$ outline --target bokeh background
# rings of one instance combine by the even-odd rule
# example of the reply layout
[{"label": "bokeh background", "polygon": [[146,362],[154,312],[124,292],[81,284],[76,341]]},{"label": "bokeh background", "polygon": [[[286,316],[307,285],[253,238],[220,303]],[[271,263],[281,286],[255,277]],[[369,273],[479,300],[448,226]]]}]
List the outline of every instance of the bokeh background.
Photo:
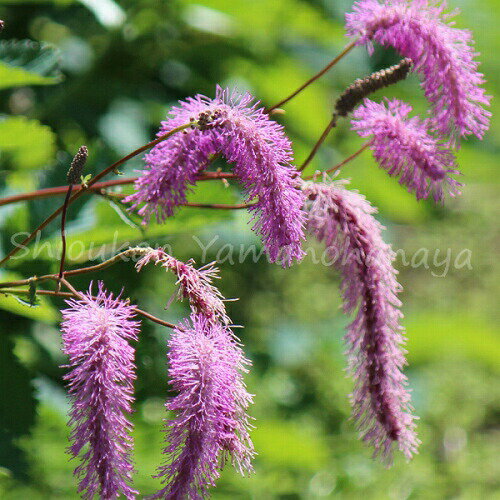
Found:
[{"label": "bokeh background", "polygon": [[[497,260],[499,239],[498,167],[500,139],[499,101],[494,98],[492,128],[484,141],[467,140],[458,155],[465,184],[462,196],[437,207],[431,202],[418,202],[374,164],[368,151],[340,172],[379,209],[379,219],[388,227],[385,235],[397,251],[408,340],[408,375],[419,420],[420,452],[409,465],[399,455],[390,471],[371,459],[350,422],[348,397],[353,382],[345,376],[342,337],[349,320],[340,313],[339,278],[333,269],[308,259],[287,271],[261,260],[239,262],[239,245],[259,244],[249,228],[245,212],[215,212],[186,208],[166,224],[140,229],[137,218],[101,196],[89,196],[71,207],[69,227],[70,268],[135,243],[170,245],[175,256],[203,263],[219,258],[222,278],[219,284],[225,296],[241,299],[227,304],[234,323],[246,326],[238,332],[254,365],[246,381],[254,395],[256,474],[244,480],[227,468],[212,495],[217,499],[499,499],[500,337],[498,333],[499,264]],[[325,65],[344,45],[343,16],[351,0],[64,0],[46,1],[0,0],[0,18],[7,22],[0,45],[0,196],[64,183],[69,160],[82,143],[91,149],[87,173],[94,173],[152,138],[171,105],[178,99],[200,92],[213,97],[216,83],[254,93],[266,106],[275,103]],[[45,300],[33,309],[11,297],[0,295],[0,498],[77,499],[72,463],[65,453],[68,434],[59,330],[61,300]],[[159,482],[151,477],[161,458],[163,403],[168,393],[165,358],[168,330],[144,321],[137,353],[138,372],[135,423],[137,486],[143,494],[155,492]],[[371,59],[358,47],[329,74],[286,106],[286,114],[279,117],[293,140],[297,161],[302,160],[328,121],[335,97],[354,79],[398,61],[395,53],[379,49]],[[137,275],[128,262],[100,274],[73,281],[82,290],[99,277],[115,292],[121,289],[142,307],[174,323],[188,313],[184,303],[163,310],[174,289],[172,278],[156,268]],[[497,0],[449,0],[464,11],[456,23],[474,31],[490,95],[500,91],[500,5]],[[34,227],[62,202],[59,197],[0,208],[0,253],[10,249],[12,235]],[[58,224],[48,227],[29,255],[24,253],[0,273],[2,280],[56,271],[57,264]],[[354,152],[362,143],[344,122],[331,136],[309,170],[324,169]],[[204,182],[191,199],[218,203],[242,200],[237,186]],[[420,113],[426,107],[416,76],[382,94],[408,99]],[[138,158],[123,170],[127,175],[142,164]],[[232,263],[227,244],[236,246]],[[211,244],[205,257],[199,244]]]}]

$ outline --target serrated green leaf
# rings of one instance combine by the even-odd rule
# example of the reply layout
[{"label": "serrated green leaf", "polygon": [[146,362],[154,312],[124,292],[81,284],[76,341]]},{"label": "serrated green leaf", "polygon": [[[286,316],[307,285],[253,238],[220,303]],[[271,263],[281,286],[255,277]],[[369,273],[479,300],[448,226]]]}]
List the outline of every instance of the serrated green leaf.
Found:
[{"label": "serrated green leaf", "polygon": [[12,163],[16,170],[25,170],[43,167],[53,159],[56,149],[56,137],[50,127],[42,124],[36,120],[31,120],[22,116],[14,116],[0,119],[0,153],[10,155]]},{"label": "serrated green leaf", "polygon": [[6,41],[0,41],[0,89],[17,86],[36,85],[48,85],[60,82],[62,78],[59,68],[59,53],[55,47],[46,44],[42,44],[28,40],[10,40]]}]

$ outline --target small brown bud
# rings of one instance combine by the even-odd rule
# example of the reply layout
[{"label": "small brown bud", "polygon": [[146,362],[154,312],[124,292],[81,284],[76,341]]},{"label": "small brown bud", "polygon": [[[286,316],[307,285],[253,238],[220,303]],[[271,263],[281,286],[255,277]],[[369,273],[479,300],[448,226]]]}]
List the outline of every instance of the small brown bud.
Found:
[{"label": "small brown bud", "polygon": [[88,150],[86,146],[81,146],[76,154],[73,159],[69,171],[68,169],[67,180],[68,184],[76,184],[80,183],[80,178],[87,160],[88,156]]}]

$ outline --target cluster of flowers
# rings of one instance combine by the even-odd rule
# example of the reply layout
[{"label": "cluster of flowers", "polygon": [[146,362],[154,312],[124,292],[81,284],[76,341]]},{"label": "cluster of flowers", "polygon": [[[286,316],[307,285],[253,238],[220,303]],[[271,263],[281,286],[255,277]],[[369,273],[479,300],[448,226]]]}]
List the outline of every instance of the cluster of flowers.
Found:
[{"label": "cluster of flowers", "polygon": [[[161,249],[139,249],[143,255],[136,265],[138,272],[150,261],[177,275],[180,297],[190,300],[191,316],[177,326],[169,340],[168,362],[171,387],[179,394],[166,403],[166,408],[175,414],[175,418],[166,422],[166,445],[164,451],[169,463],[159,467],[157,475],[166,485],[151,498],[202,498],[219,475],[219,464],[229,456],[239,471],[244,474],[252,470],[253,446],[249,437],[249,418],[245,412],[253,400],[242,381],[249,362],[244,356],[236,337],[230,329],[223,298],[211,282],[217,277],[217,269],[211,266],[197,269],[168,255]],[[79,300],[68,300],[69,308],[63,311],[63,348],[69,359],[69,392],[73,400],[70,423],[73,427],[71,452],[76,458],[87,444],[81,465],[74,471],[81,479],[79,489],[84,498],[92,499],[96,494],[105,499],[117,498],[120,494],[133,499],[137,493],[130,485],[133,468],[131,457],[133,444],[130,435],[132,425],[123,414],[131,412],[135,374],[134,350],[128,342],[137,340],[140,324],[135,318],[134,307],[128,301],[113,297],[100,281],[97,296],[92,296],[92,288]]]},{"label": "cluster of flowers", "polygon": [[[136,182],[136,190],[128,199],[144,218],[145,224],[154,213],[160,221],[173,215],[214,155],[223,154],[243,185],[254,221],[253,229],[261,236],[270,260],[286,267],[305,256],[301,247],[306,231],[325,244],[341,271],[345,312],[356,315],[345,336],[350,371],[356,381],[352,397],[353,415],[362,436],[388,464],[395,445],[410,459],[418,445],[406,379],[402,372],[405,361],[398,284],[393,266],[394,254],[382,238],[382,227],[373,216],[375,210],[360,194],[345,188],[345,182],[305,182],[292,164],[291,144],[281,127],[247,94],[240,96],[218,87],[214,100],[200,95],[180,103],[162,125],[159,136],[189,122],[193,126],[158,144],[146,157],[147,166]],[[370,146],[379,164],[419,199],[431,197],[442,201],[445,192],[455,195],[460,184],[449,175],[458,174],[452,149],[459,146],[460,137],[474,135],[481,139],[488,127],[489,113],[482,107],[490,102],[482,89],[483,77],[477,70],[470,32],[453,27],[444,11],[445,5],[429,0],[358,0],[346,18],[348,35],[371,51],[373,42],[396,49],[418,73],[431,107],[428,118],[409,117],[412,107],[396,99],[377,103],[366,98],[353,114],[352,127],[361,137],[370,137]],[[199,270],[168,255],[161,250],[149,250],[138,263],[138,270],[151,261],[178,275],[179,293],[190,301],[192,314],[174,330],[168,345],[169,377],[176,394],[165,406],[176,416],[167,423],[166,463],[157,470],[165,485],[153,498],[202,498],[218,476],[219,465],[228,455],[242,473],[250,471],[253,448],[248,434],[249,420],[245,412],[252,401],[241,378],[248,364],[231,329],[223,299],[211,282],[217,271],[211,267]],[[139,326],[130,303],[107,294],[100,283],[98,296],[87,295],[64,311],[63,339],[71,370],[67,376],[73,401],[71,422],[74,427],[71,453],[76,456],[89,445],[76,472],[81,475],[80,490],[87,499],[98,493],[103,498],[114,498],[120,493],[131,499],[136,492],[129,485],[132,474],[130,424],[122,414],[130,412],[133,399],[134,353],[128,342],[136,340]]]}]

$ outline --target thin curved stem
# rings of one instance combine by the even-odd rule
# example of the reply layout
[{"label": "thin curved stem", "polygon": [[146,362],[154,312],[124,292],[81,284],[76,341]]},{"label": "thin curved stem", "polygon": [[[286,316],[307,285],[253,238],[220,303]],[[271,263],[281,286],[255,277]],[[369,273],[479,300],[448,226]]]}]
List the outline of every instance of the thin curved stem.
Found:
[{"label": "thin curved stem", "polygon": [[[147,312],[136,307],[134,307],[134,312],[139,315],[156,323],[161,325],[173,329],[178,327],[176,325],[158,318],[151,314]],[[66,292],[47,290],[37,290],[37,294],[45,296],[55,296],[63,298],[81,298],[81,295],[77,292],[76,294],[72,292]],[[10,288],[11,289],[4,289],[0,290],[0,294],[21,295],[30,295],[30,290]]]},{"label": "thin curved stem", "polygon": [[[64,292],[49,290],[37,290],[36,293],[37,295],[50,296],[55,296],[65,298],[75,298],[74,294],[70,292]],[[19,295],[28,295],[32,292],[26,289],[6,288],[8,289],[1,289],[0,294]]]},{"label": "thin curved stem", "polygon": [[345,46],[341,53],[331,61],[321,70],[303,84],[295,91],[287,97],[282,100],[270,108],[269,107],[266,111],[268,114],[285,104],[295,97],[310,85],[325,74],[353,49],[356,45],[357,41],[356,39]]},{"label": "thin curved stem", "polygon": [[[68,191],[68,185],[46,188],[26,193],[22,193],[5,197],[0,199],[0,206],[2,206],[14,203],[36,199],[41,199],[63,195]],[[111,187],[132,184],[137,180],[137,177],[116,179],[108,181],[98,182],[87,187],[87,191],[99,191]],[[229,172],[202,172],[197,176],[197,181],[204,181],[230,179],[237,178],[236,174]],[[82,185],[74,185],[73,190],[75,192],[82,190]]]},{"label": "thin curved stem", "polygon": [[[368,141],[368,142],[364,144],[361,148],[339,163],[332,167],[324,171],[320,171],[319,173],[324,174],[331,173],[338,170],[353,160],[357,157],[368,148],[372,145],[372,141]],[[314,174],[309,176],[304,177],[303,180],[311,180],[318,174]]]},{"label": "thin curved stem", "polygon": [[170,323],[154,316],[147,312],[138,308],[134,308],[134,310],[137,314],[142,316],[156,323],[169,328],[173,329],[178,328],[175,324]]},{"label": "thin curved stem", "polygon": [[337,116],[338,115],[334,114],[331,120],[314,146],[309,155],[298,170],[300,172],[304,170],[309,164],[315,156],[317,152],[321,146],[328,136],[331,130],[336,126],[337,120]]},{"label": "thin curved stem", "polygon": [[[152,248],[146,247],[133,247],[122,252],[99,264],[73,270],[68,270],[64,273],[66,277],[74,276],[99,271],[105,269],[120,261],[124,261],[126,258],[147,253]],[[46,274],[48,275],[36,276],[26,279],[0,283],[0,290],[7,287],[27,285],[34,281],[36,283],[48,280],[60,280],[58,275],[54,274]]]},{"label": "thin curved stem", "polygon": [[[210,209],[216,209],[235,210],[248,208],[254,205],[254,203],[227,204],[209,203],[203,203],[185,202],[180,204],[178,206]],[[126,195],[119,193],[112,193],[102,190],[99,194],[110,199],[116,199],[112,201],[116,201],[124,206],[127,204],[121,201]]]},{"label": "thin curved stem", "polygon": [[[187,123],[174,129],[130,153],[102,171],[93,178],[84,186],[69,198],[68,205],[75,201],[77,199],[92,186],[108,174],[130,159],[144,151],[167,139],[176,133],[194,125],[191,123]],[[13,256],[17,253],[36,237],[36,235],[61,214],[63,207],[60,207],[47,218],[27,237],[18,245],[11,250],[0,262],[0,267],[4,264]]]},{"label": "thin curved stem", "polygon": [[71,183],[68,187],[67,192],[63,206],[61,221],[61,236],[62,246],[60,262],[59,278],[62,278],[64,273],[64,269],[66,253],[66,230],[65,232],[67,210],[70,197],[72,192],[73,186]]}]

